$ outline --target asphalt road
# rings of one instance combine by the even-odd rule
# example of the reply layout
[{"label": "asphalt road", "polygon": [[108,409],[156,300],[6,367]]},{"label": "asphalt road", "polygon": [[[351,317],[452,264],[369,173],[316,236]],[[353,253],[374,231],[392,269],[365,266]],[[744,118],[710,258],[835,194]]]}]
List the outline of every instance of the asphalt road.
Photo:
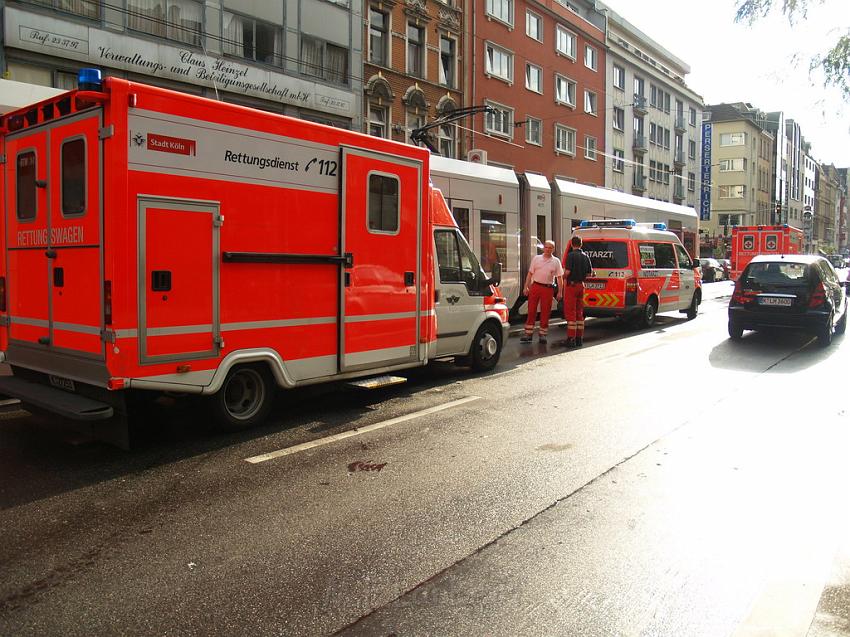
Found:
[{"label": "asphalt road", "polygon": [[585,348],[570,351],[511,339],[496,371],[475,377],[444,363],[411,374],[409,383],[372,394],[325,386],[283,395],[270,425],[243,435],[210,435],[198,405],[190,401],[157,407],[150,415],[150,430],[130,454],[88,441],[45,419],[6,413],[0,428],[0,635],[164,634],[563,635],[803,635],[850,634],[848,481],[847,343],[840,337],[825,351],[804,335],[749,334],[738,344],[725,338],[725,299],[731,283],[706,285],[706,300],[696,320],[666,314],[653,329],[633,332],[614,321],[597,321],[588,328]]}]

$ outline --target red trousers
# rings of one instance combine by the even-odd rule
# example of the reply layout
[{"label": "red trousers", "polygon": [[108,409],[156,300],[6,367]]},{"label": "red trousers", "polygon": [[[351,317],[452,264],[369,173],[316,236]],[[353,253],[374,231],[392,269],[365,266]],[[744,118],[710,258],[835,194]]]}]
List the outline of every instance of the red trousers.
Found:
[{"label": "red trousers", "polygon": [[540,310],[540,326],[539,333],[542,337],[547,335],[552,303],[554,292],[554,287],[536,283],[532,283],[530,287],[527,303],[528,310],[527,319],[525,327],[525,334],[530,336],[533,332],[535,321],[537,316],[538,306]]},{"label": "red trousers", "polygon": [[567,322],[567,338],[583,337],[584,327],[584,304],[583,300],[584,294],[584,284],[580,282],[578,283],[565,283],[563,298],[564,317]]}]

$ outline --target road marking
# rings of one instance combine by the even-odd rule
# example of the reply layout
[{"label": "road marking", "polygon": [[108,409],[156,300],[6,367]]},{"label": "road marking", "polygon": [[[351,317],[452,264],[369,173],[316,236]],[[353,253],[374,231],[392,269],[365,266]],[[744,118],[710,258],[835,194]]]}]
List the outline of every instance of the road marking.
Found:
[{"label": "road marking", "polygon": [[252,457],[246,458],[246,462],[254,464],[263,462],[321,446],[397,424],[438,412],[480,399],[477,395],[463,398],[398,417],[324,438]]}]

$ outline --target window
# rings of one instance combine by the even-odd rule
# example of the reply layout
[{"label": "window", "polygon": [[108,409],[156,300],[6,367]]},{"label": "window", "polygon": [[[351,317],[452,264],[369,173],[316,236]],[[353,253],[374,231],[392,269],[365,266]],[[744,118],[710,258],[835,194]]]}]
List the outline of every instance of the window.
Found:
[{"label": "window", "polygon": [[670,93],[666,92],[662,92],[663,94],[663,108],[664,112],[669,114],[671,110],[671,97]]},{"label": "window", "polygon": [[526,88],[538,93],[543,93],[542,76],[542,68],[530,63],[526,65]]},{"label": "window", "polygon": [[63,143],[61,149],[61,207],[63,216],[78,216],[85,213],[86,199],[86,164],[85,139],[77,138]]},{"label": "window", "polygon": [[541,42],[543,38],[543,18],[527,10],[526,15],[526,35]]},{"label": "window", "polygon": [[370,8],[369,15],[369,61],[374,64],[384,66],[388,65],[389,19],[386,13]]},{"label": "window", "polygon": [[509,82],[513,82],[513,55],[508,51],[488,42],[486,45],[486,61],[485,72],[490,75],[504,80]]},{"label": "window", "polygon": [[654,145],[658,144],[657,140],[659,131],[661,127],[656,124],[651,122],[649,130],[649,138],[650,144]]},{"label": "window", "polygon": [[615,64],[613,67],[613,83],[614,87],[624,91],[625,87],[625,69]]},{"label": "window", "polygon": [[719,198],[744,198],[746,194],[746,185],[721,185],[719,188]]},{"label": "window", "polygon": [[641,263],[641,267],[655,268],[660,269],[676,269],[676,265],[674,249],[672,243],[662,243],[642,243],[638,244]]},{"label": "window", "polygon": [[456,46],[456,41],[441,34],[440,41],[440,72],[439,83],[450,88],[455,86]]},{"label": "window", "polygon": [[696,141],[692,140],[689,140],[688,145],[688,157],[691,159],[696,159]]},{"label": "window", "polygon": [[556,123],[555,128],[556,135],[555,144],[556,153],[561,153],[575,156],[576,149],[576,131]]},{"label": "window", "polygon": [[569,57],[575,59],[576,55],[577,41],[577,36],[559,25],[556,27],[556,51],[559,53]]},{"label": "window", "polygon": [[509,25],[513,25],[513,0],[486,0],[486,11],[487,15]]},{"label": "window", "polygon": [[35,4],[51,7],[59,11],[92,19],[98,19],[100,16],[100,7],[101,3],[95,0],[34,0]]},{"label": "window", "polygon": [[659,161],[658,168],[663,171],[661,175],[661,179],[665,185],[670,185],[670,176],[672,172],[671,168],[669,164],[661,164]]},{"label": "window", "polygon": [[281,66],[281,30],[273,25],[239,15],[223,11],[223,50],[225,54],[233,55],[268,64]]},{"label": "window", "polygon": [[434,233],[438,268],[439,268],[441,283],[463,283],[468,289],[469,293],[482,296],[490,294],[491,289],[487,278],[473,253],[464,239],[456,230],[439,230]]},{"label": "window", "polygon": [[633,116],[633,130],[635,135],[640,136],[644,135],[644,118],[639,116]]},{"label": "window", "polygon": [[539,146],[542,146],[542,120],[528,116],[526,120],[526,142]]},{"label": "window", "polygon": [[487,112],[485,116],[485,131],[491,133],[512,137],[513,127],[513,109],[490,103],[486,104],[494,109]]},{"label": "window", "polygon": [[741,132],[739,133],[721,133],[720,138],[720,146],[731,146],[746,145],[746,133]]},{"label": "window", "polygon": [[563,76],[556,75],[555,82],[556,101],[574,107],[576,99],[576,83]]},{"label": "window", "polygon": [[584,63],[586,67],[591,69],[596,72],[597,69],[597,51],[592,47],[588,45],[585,45]]},{"label": "window", "polygon": [[584,240],[582,248],[585,253],[590,257],[592,264],[596,269],[624,269],[629,267],[629,247],[627,241],[609,241],[592,239]]},{"label": "window", "polygon": [[468,208],[453,207],[452,213],[464,238],[468,241],[470,236],[469,231],[469,222],[470,212]]},{"label": "window", "polygon": [[369,104],[369,134],[374,137],[389,138],[388,115],[388,107],[378,106]]},{"label": "window", "polygon": [[348,50],[309,36],[301,35],[301,62],[302,74],[322,79],[332,83],[341,84],[348,84]]},{"label": "window", "polygon": [[695,183],[696,177],[695,173],[689,171],[688,175],[688,179],[687,183],[688,191],[692,192],[695,191]]},{"label": "window", "polygon": [[671,137],[670,133],[671,133],[670,129],[663,129],[663,144],[664,148],[669,150],[670,148],[670,137]]},{"label": "window", "polygon": [[681,269],[688,269],[692,268],[692,261],[689,255],[683,246],[675,243],[675,249],[679,267]]},{"label": "window", "polygon": [[643,78],[636,76],[634,78],[634,92],[635,96],[641,96],[641,97],[645,95],[644,90],[645,90],[645,86]]},{"label": "window", "polygon": [[127,0],[127,25],[128,29],[172,40],[197,46],[201,45],[203,11],[201,2],[194,0]]},{"label": "window", "polygon": [[746,158],[735,158],[733,159],[721,159],[719,162],[719,168],[720,172],[741,172],[746,170]]},{"label": "window", "polygon": [[486,212],[482,211],[480,226],[481,248],[481,267],[487,272],[491,271],[493,264],[497,262],[507,263],[507,226],[505,213]]},{"label": "window", "polygon": [[423,77],[424,29],[408,22],[407,29],[407,73],[417,77]]},{"label": "window", "polygon": [[585,112],[593,115],[597,115],[597,105],[598,99],[596,93],[591,91],[585,90],[584,93],[584,108]]},{"label": "window", "polygon": [[689,107],[689,123],[692,127],[696,125],[696,111],[693,107]]},{"label": "window", "polygon": [[378,173],[369,173],[369,207],[368,228],[370,232],[381,233],[394,233],[399,231],[399,181],[397,177]]},{"label": "window", "polygon": [[596,161],[597,157],[597,140],[595,137],[587,136],[585,138],[585,151],[584,155],[586,159]]},{"label": "window", "polygon": [[439,139],[439,149],[441,157],[456,158],[456,124],[454,123],[440,125],[438,133]]},{"label": "window", "polygon": [[16,161],[16,212],[18,221],[30,221],[35,219],[37,211],[36,180],[36,155],[34,151],[29,151],[19,154]]},{"label": "window", "polygon": [[613,155],[612,168],[614,172],[618,172],[620,173],[624,172],[624,150],[620,149],[613,149]]},{"label": "window", "polygon": [[613,107],[613,127],[615,130],[624,131],[624,124],[625,112],[623,108],[617,107]]}]

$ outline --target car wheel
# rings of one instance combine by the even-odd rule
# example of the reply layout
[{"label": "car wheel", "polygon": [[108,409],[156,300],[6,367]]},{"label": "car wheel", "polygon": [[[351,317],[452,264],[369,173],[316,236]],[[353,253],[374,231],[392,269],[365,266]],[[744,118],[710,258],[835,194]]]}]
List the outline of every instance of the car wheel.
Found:
[{"label": "car wheel", "polygon": [[492,370],[499,361],[502,345],[501,332],[492,322],[486,322],[478,330],[473,340],[470,352],[467,358],[472,369],[477,372]]},{"label": "car wheel", "polygon": [[274,395],[274,384],[267,368],[262,365],[244,365],[230,370],[221,388],[213,397],[213,416],[218,429],[225,431],[238,431],[250,428],[262,422],[267,416],[272,406]]},{"label": "car wheel", "polygon": [[818,344],[822,347],[828,347],[832,342],[834,330],[833,325],[833,315],[830,314],[824,326],[821,327],[817,334]]},{"label": "car wheel", "polygon": [[688,320],[692,320],[697,317],[698,312],[699,302],[700,302],[699,293],[695,291],[690,305],[687,310],[686,315]]},{"label": "car wheel", "polygon": [[647,328],[654,325],[657,317],[657,311],[658,307],[656,297],[651,297],[647,302],[642,311],[638,319],[638,326],[641,328]]},{"label": "car wheel", "polygon": [[730,339],[735,340],[741,340],[743,336],[743,328],[739,325],[731,320],[728,323],[728,332]]}]

